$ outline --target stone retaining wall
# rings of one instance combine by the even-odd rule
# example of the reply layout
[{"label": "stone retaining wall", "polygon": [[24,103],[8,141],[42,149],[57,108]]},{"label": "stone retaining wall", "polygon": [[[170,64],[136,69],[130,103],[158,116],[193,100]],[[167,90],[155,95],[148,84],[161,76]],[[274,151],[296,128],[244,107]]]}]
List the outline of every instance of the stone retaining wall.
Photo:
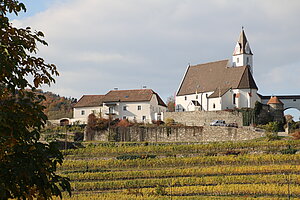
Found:
[{"label": "stone retaining wall", "polygon": [[243,125],[243,119],[242,114],[241,112],[233,111],[208,111],[210,112],[204,111],[189,111],[187,112],[168,112],[164,113],[164,120],[168,118],[174,119],[176,123],[177,122],[188,126],[207,126],[214,120],[225,120],[226,123],[237,123],[239,127]]},{"label": "stone retaining wall", "polygon": [[248,127],[238,128],[228,127],[190,126],[186,126],[184,127],[120,127],[112,129],[109,131],[103,131],[85,134],[84,140],[88,140],[107,141],[111,140],[120,141],[125,141],[140,142],[144,141],[153,142],[205,142],[228,141],[235,141],[248,140],[257,138],[265,136],[265,133],[261,131],[254,131],[253,128]]}]

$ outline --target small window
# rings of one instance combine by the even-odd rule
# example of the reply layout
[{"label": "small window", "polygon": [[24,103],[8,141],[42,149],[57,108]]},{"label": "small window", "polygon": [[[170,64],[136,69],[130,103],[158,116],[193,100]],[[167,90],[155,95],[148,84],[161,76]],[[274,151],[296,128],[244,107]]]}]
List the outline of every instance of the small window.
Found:
[{"label": "small window", "polygon": [[111,115],[114,111],[114,108],[113,107],[109,107],[109,112]]},{"label": "small window", "polygon": [[92,113],[95,114],[96,114],[96,110],[92,110]]},{"label": "small window", "polygon": [[141,105],[138,105],[137,109],[140,110],[141,110]]},{"label": "small window", "polygon": [[247,59],[247,64],[249,64],[249,57],[247,57],[247,58],[246,61]]},{"label": "small window", "polygon": [[187,97],[185,95],[185,100],[187,100]]},{"label": "small window", "polygon": [[198,99],[198,95],[196,95],[196,99]]},{"label": "small window", "polygon": [[123,116],[124,121],[126,119],[128,118],[125,116]]},{"label": "small window", "polygon": [[123,106],[123,111],[127,111],[127,106]]},{"label": "small window", "polygon": [[85,115],[85,111],[83,109],[81,112],[81,115]]},{"label": "small window", "polygon": [[146,120],[146,116],[142,116],[142,120],[145,121]]},{"label": "small window", "polygon": [[213,105],[214,110],[216,106],[215,107],[215,102]]},{"label": "small window", "polygon": [[236,94],[233,94],[233,104],[236,104]]},{"label": "small window", "polygon": [[237,58],[237,63],[239,63],[239,58]]},{"label": "small window", "polygon": [[185,111],[184,107],[183,110],[182,108],[183,112]]},{"label": "small window", "polygon": [[296,99],[293,99],[293,101],[296,101]]}]

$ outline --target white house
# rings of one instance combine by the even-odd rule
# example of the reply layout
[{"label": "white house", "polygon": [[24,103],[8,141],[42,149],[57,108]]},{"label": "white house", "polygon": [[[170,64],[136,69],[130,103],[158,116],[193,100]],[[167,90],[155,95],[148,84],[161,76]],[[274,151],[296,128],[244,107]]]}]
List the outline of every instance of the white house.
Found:
[{"label": "white house", "polygon": [[74,107],[74,120],[82,121],[80,123],[87,123],[87,119],[89,114],[93,113],[104,118],[123,119],[127,119],[132,121],[141,122],[145,122],[150,123],[154,120],[160,120],[162,113],[166,112],[166,105],[156,92],[150,89],[138,89],[136,90],[113,90],[109,91],[106,95],[86,95],[82,96],[78,103]]},{"label": "white house", "polygon": [[85,124],[87,123],[87,119],[89,115],[89,114],[93,113],[97,116],[102,116],[103,108],[103,103],[105,95],[83,95],[75,105],[74,104],[73,111],[73,118],[71,121],[73,122],[78,121],[81,123]]},{"label": "white house", "polygon": [[199,110],[212,111],[246,107],[253,108],[256,101],[262,101],[257,93],[258,89],[253,77],[253,55],[246,37],[244,30],[242,29],[240,36],[233,53],[232,62],[228,60],[224,60],[191,66],[188,66],[178,90],[175,99],[176,104],[175,111],[179,112],[182,111],[190,111]]}]

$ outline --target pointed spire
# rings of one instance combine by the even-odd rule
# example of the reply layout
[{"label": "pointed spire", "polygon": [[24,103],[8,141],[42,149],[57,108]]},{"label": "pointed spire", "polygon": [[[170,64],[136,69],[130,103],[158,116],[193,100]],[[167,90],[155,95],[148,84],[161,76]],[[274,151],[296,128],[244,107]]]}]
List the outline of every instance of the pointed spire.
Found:
[{"label": "pointed spire", "polygon": [[253,55],[251,51],[250,46],[244,31],[244,27],[242,25],[242,29],[235,49],[233,55],[244,54],[248,54]]}]

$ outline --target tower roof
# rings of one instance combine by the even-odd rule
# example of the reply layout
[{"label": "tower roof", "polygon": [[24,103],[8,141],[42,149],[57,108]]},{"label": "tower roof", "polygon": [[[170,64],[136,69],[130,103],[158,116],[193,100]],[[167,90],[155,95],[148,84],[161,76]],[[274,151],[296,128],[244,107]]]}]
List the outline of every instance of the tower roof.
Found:
[{"label": "tower roof", "polygon": [[283,104],[276,96],[272,96],[274,97],[271,97],[269,101],[267,102],[268,106],[270,104]]},{"label": "tower roof", "polygon": [[248,41],[243,28],[242,29],[242,30],[240,34],[239,39],[235,48],[233,55],[246,54],[248,54],[253,55]]}]

